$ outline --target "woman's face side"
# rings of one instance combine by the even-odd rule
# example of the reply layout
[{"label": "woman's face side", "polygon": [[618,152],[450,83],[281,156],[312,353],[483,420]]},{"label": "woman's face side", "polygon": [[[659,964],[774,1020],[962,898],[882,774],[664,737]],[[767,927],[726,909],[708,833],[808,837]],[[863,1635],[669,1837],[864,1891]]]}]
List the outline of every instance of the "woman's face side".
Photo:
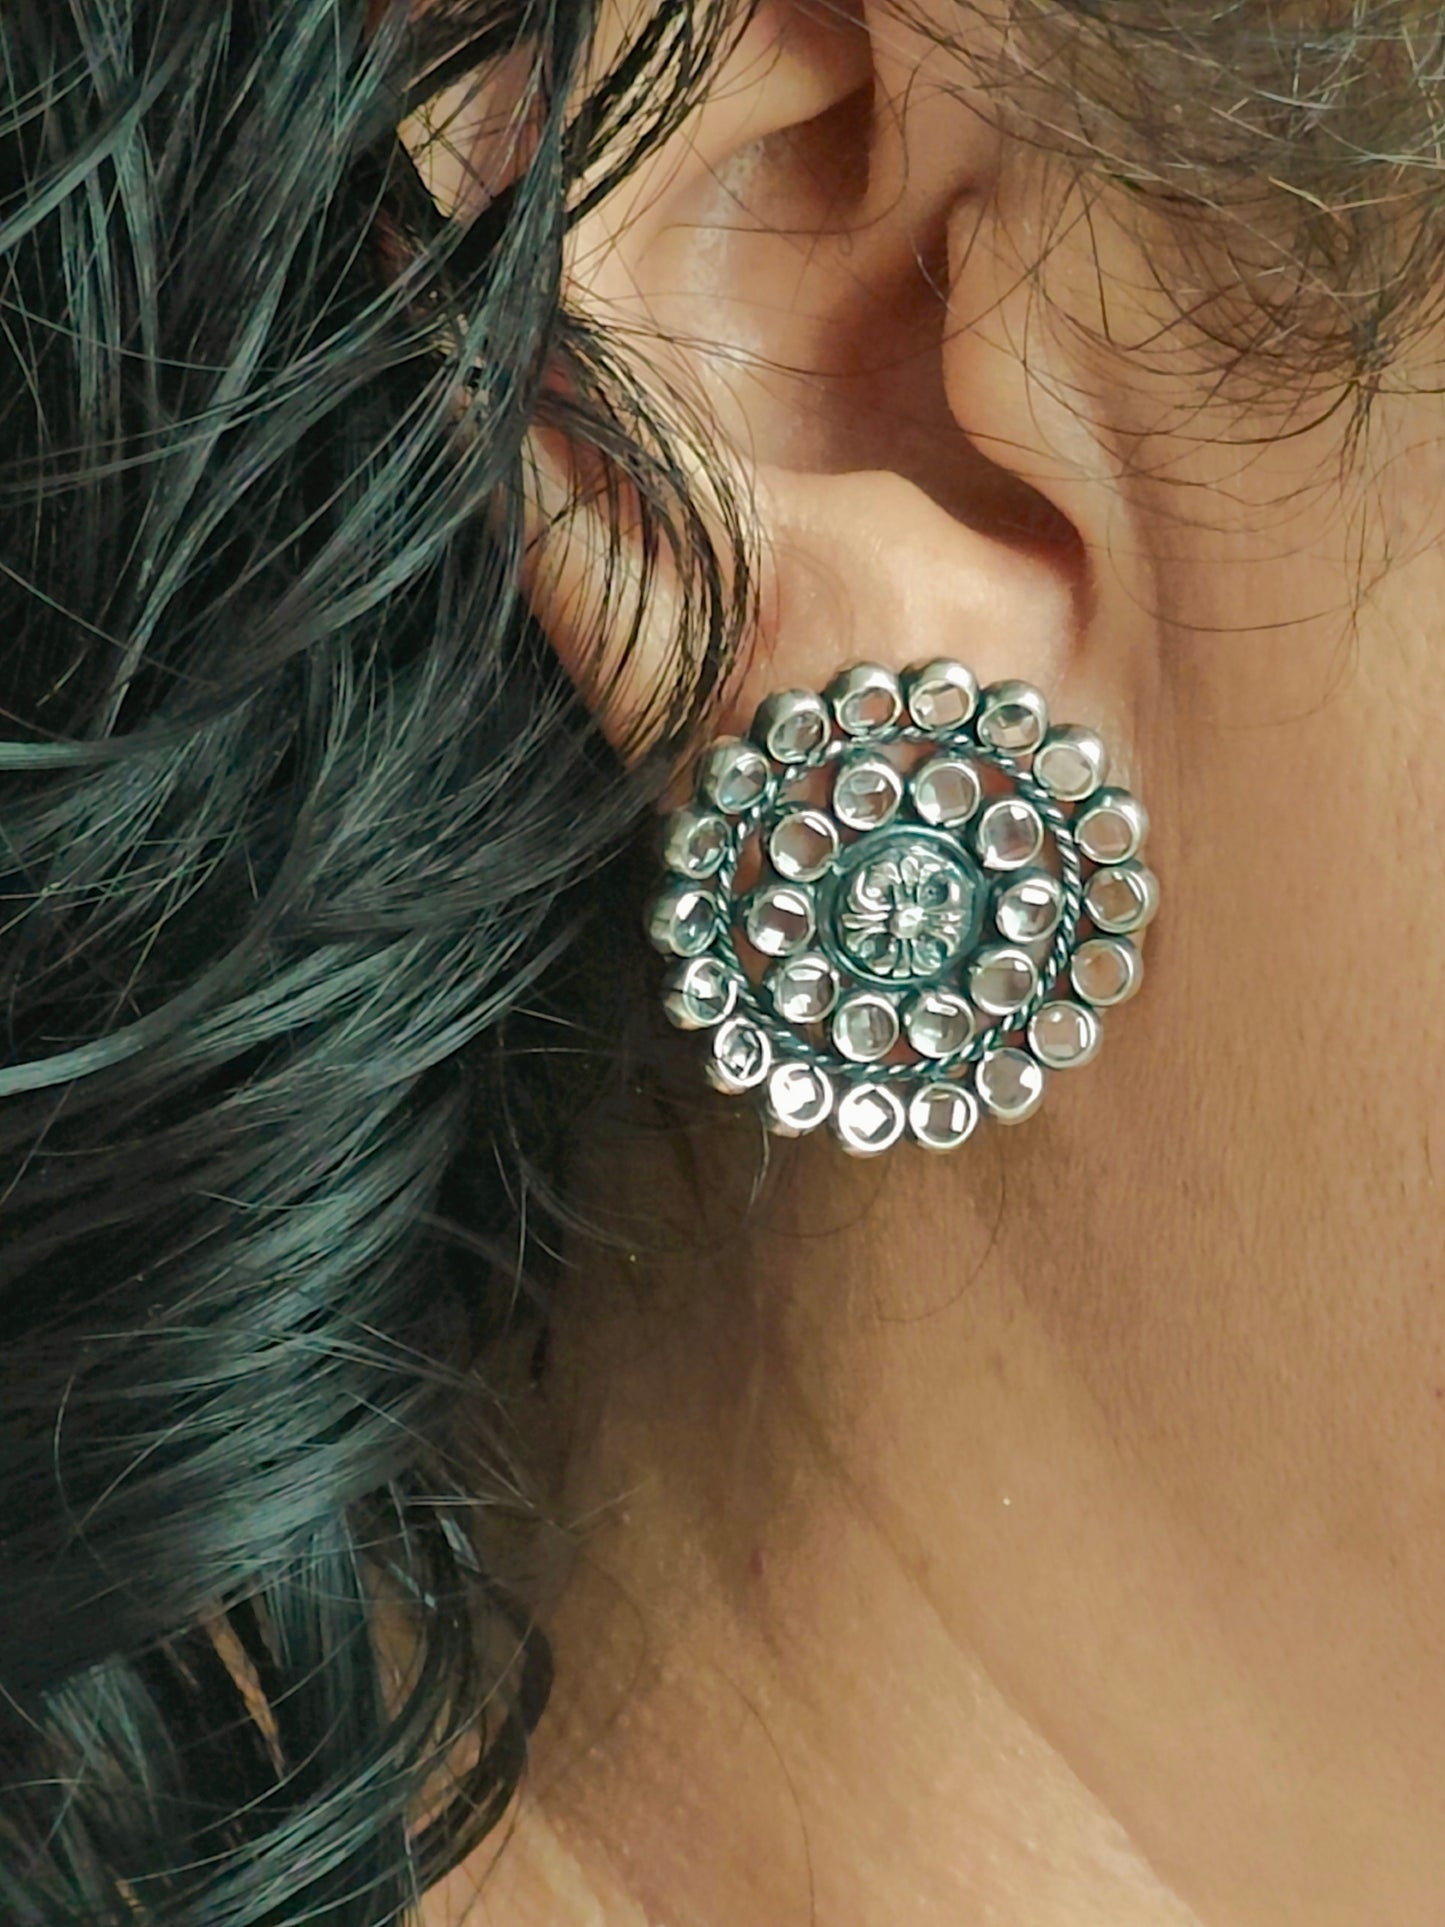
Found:
[{"label": "woman's face side", "polygon": [[[698,121],[578,236],[572,266],[577,297],[602,319],[639,329],[639,355],[708,400],[758,490],[769,557],[763,632],[737,714],[772,686],[813,683],[854,654],[900,663],[951,650],[990,676],[1034,676],[1064,713],[1101,726],[1149,804],[1167,908],[1148,941],[1146,993],[1111,1026],[1106,1057],[1002,1149],[1019,1191],[1004,1233],[1027,1247],[1034,1191],[1067,1200],[1069,1287],[1036,1308],[1095,1364],[1160,1453],[1177,1436],[1177,1476],[1224,1529],[1236,1507],[1301,1505],[1300,1470],[1314,1466],[1375,1531],[1434,1511],[1445,1385],[1436,1284],[1445,1144],[1445,919],[1439,914],[1445,822],[1445,451],[1441,402],[1407,365],[1386,382],[1358,451],[1332,388],[1293,399],[1278,380],[1218,388],[1210,355],[1105,197],[1064,194],[1023,143],[998,134],[955,53],[871,3],[848,22],[837,7],[765,7]],[[1250,1489],[1223,1492],[1195,1454],[1199,1433],[1240,1424],[1267,1432]],[[972,1185],[960,1159],[888,1177],[950,1199]],[[954,0],[912,7],[941,36],[971,32]],[[1374,1491],[1386,1429],[1409,1463]]]},{"label": "woman's face side", "polygon": [[[963,655],[983,678],[1023,675],[1047,689],[1056,713],[1100,726],[1150,807],[1165,908],[1147,943],[1144,995],[1110,1024],[1103,1057],[1006,1143],[938,1161],[901,1153],[877,1181],[810,1143],[761,1238],[841,1222],[866,1189],[870,1221],[827,1245],[828,1288],[808,1297],[809,1244],[787,1239],[788,1331],[852,1470],[930,1554],[937,1588],[1045,1629],[1016,1663],[1029,1692],[1065,1696],[1086,1656],[1132,1613],[1146,1698],[1150,1623],[1205,1641],[1230,1681],[1268,1682],[1285,1776],[1315,1751],[1345,1757],[1368,1705],[1374,1779],[1338,1788],[1415,1804],[1445,1770],[1445,1308],[1439,1288],[1445,1093],[1445,686],[1442,405],[1413,362],[1388,377],[1356,449],[1349,410],[1275,380],[1223,382],[1178,289],[1108,193],[1068,191],[1028,142],[1006,132],[941,35],[995,32],[943,0],[928,0],[909,25],[887,8],[764,7],[696,121],[578,233],[571,265],[576,297],[605,322],[638,329],[639,354],[708,401],[757,492],[767,552],[762,634],[736,712],[774,686],[814,686],[842,661]],[[1202,1734],[1192,1763],[1203,1802],[1232,1800]],[[1146,1514],[1172,1561],[1135,1561]],[[1075,1691],[1081,1748],[1097,1727],[1086,1689]],[[560,602],[549,611],[563,653],[580,647]],[[948,1511],[927,1468],[948,1460]],[[1104,1458],[1131,1486],[1093,1476]],[[1086,1405],[1096,1444],[1078,1445]]]}]

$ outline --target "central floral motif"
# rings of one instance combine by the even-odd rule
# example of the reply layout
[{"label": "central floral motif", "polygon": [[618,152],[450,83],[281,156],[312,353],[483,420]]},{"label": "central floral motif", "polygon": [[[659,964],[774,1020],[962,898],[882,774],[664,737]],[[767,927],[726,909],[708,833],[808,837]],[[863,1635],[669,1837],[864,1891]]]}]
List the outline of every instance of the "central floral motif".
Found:
[{"label": "central floral motif", "polygon": [[914,839],[887,846],[856,865],[837,901],[834,919],[839,945],[850,960],[875,977],[900,981],[935,978],[953,961],[973,933],[977,887],[962,866],[945,852]]}]

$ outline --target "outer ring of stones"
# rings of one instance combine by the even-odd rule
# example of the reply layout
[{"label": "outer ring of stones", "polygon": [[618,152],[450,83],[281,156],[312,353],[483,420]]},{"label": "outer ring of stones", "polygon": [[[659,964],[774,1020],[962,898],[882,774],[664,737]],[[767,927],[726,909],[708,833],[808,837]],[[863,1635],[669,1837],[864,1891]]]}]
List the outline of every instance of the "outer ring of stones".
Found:
[{"label": "outer ring of stones", "polygon": [[[1107,748],[1092,729],[1053,722],[1043,693],[1014,679],[981,687],[965,664],[937,658],[900,674],[866,661],[843,670],[824,691],[782,690],[765,698],[747,735],[717,737],[699,758],[693,799],[667,819],[661,844],[666,876],[647,908],[647,936],[669,961],[662,1002],[672,1024],[707,1039],[706,1077],[720,1092],[750,1098],[771,1132],[800,1137],[827,1124],[845,1151],[865,1158],[905,1140],[935,1152],[959,1147],[985,1117],[1010,1126],[1034,1114],[1055,1074],[1092,1062],[1101,1044],[1100,1012],[1131,999],[1143,980],[1138,938],[1159,907],[1159,882],[1141,859],[1149,818],[1140,800],[1109,777]],[[829,891],[861,864],[858,846],[916,836],[955,851],[982,881],[982,920],[947,967],[872,975],[829,942]],[[918,905],[886,906],[907,957],[920,957]],[[914,772],[961,764],[947,801],[915,793]],[[759,874],[743,892],[734,883],[745,859]],[[829,772],[829,802],[819,802],[819,772]]]}]

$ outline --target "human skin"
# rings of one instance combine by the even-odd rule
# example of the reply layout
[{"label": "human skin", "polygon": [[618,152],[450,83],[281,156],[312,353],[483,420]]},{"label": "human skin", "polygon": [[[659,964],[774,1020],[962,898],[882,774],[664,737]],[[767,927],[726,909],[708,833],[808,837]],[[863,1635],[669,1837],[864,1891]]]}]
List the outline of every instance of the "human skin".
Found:
[{"label": "human skin", "polygon": [[[1433,1927],[1445,1908],[1445,1313],[1439,1288],[1445,1139],[1443,403],[1429,391],[1430,342],[1392,372],[1357,451],[1343,410],[1217,385],[1122,222],[1059,219],[1059,180],[993,122],[957,59],[880,7],[848,20],[780,5],[760,15],[701,113],[576,242],[575,289],[602,317],[662,331],[648,357],[706,395],[757,494],[767,554],[758,645],[723,722],[739,723],[769,687],[816,686],[844,661],[962,655],[984,679],[1021,675],[1047,690],[1056,716],[1099,725],[1150,808],[1163,898],[1140,999],[1110,1021],[1099,1062],[1054,1084],[1038,1117],[941,1158],[906,1149],[857,1165],[822,1138],[784,1147],[750,1216],[740,1206],[755,1140],[720,1116],[687,1136],[599,1145],[590,1190],[598,1213],[643,1225],[630,1255],[577,1251],[579,1286],[562,1296],[534,1428],[566,1464],[565,1511],[584,1547],[551,1621],[559,1683],[505,1847],[491,1841],[429,1902],[428,1927],[789,1927],[1104,1927]],[[584,678],[586,540],[537,599],[559,649]]]}]

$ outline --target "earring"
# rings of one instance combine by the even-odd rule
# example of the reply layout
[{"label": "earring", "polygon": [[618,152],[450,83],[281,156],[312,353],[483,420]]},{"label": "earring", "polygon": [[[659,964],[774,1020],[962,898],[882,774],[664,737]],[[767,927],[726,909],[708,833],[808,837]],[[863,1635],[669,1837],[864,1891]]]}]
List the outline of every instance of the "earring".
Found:
[{"label": "earring", "polygon": [[771,1131],[797,1137],[828,1123],[845,1151],[872,1156],[905,1138],[936,1151],[961,1146],[983,1116],[1019,1123],[1038,1108],[1052,1073],[1088,1064],[1100,1048],[1103,1012],[1132,998],[1143,980],[1137,937],[1158,908],[1158,880],[1139,859],[1149,825],[1143,804],[1124,788],[1107,785],[1107,750],[1092,729],[1051,723],[1043,693],[1016,679],[980,686],[963,663],[939,659],[898,675],[875,663],[848,667],[821,693],[790,689],[762,701],[747,738],[717,737],[699,758],[694,800],[665,820],[661,845],[667,877],[647,908],[648,937],[672,962],[663,986],[665,1012],[678,1028],[707,1033],[706,1075],[721,1092],[754,1096]]}]

